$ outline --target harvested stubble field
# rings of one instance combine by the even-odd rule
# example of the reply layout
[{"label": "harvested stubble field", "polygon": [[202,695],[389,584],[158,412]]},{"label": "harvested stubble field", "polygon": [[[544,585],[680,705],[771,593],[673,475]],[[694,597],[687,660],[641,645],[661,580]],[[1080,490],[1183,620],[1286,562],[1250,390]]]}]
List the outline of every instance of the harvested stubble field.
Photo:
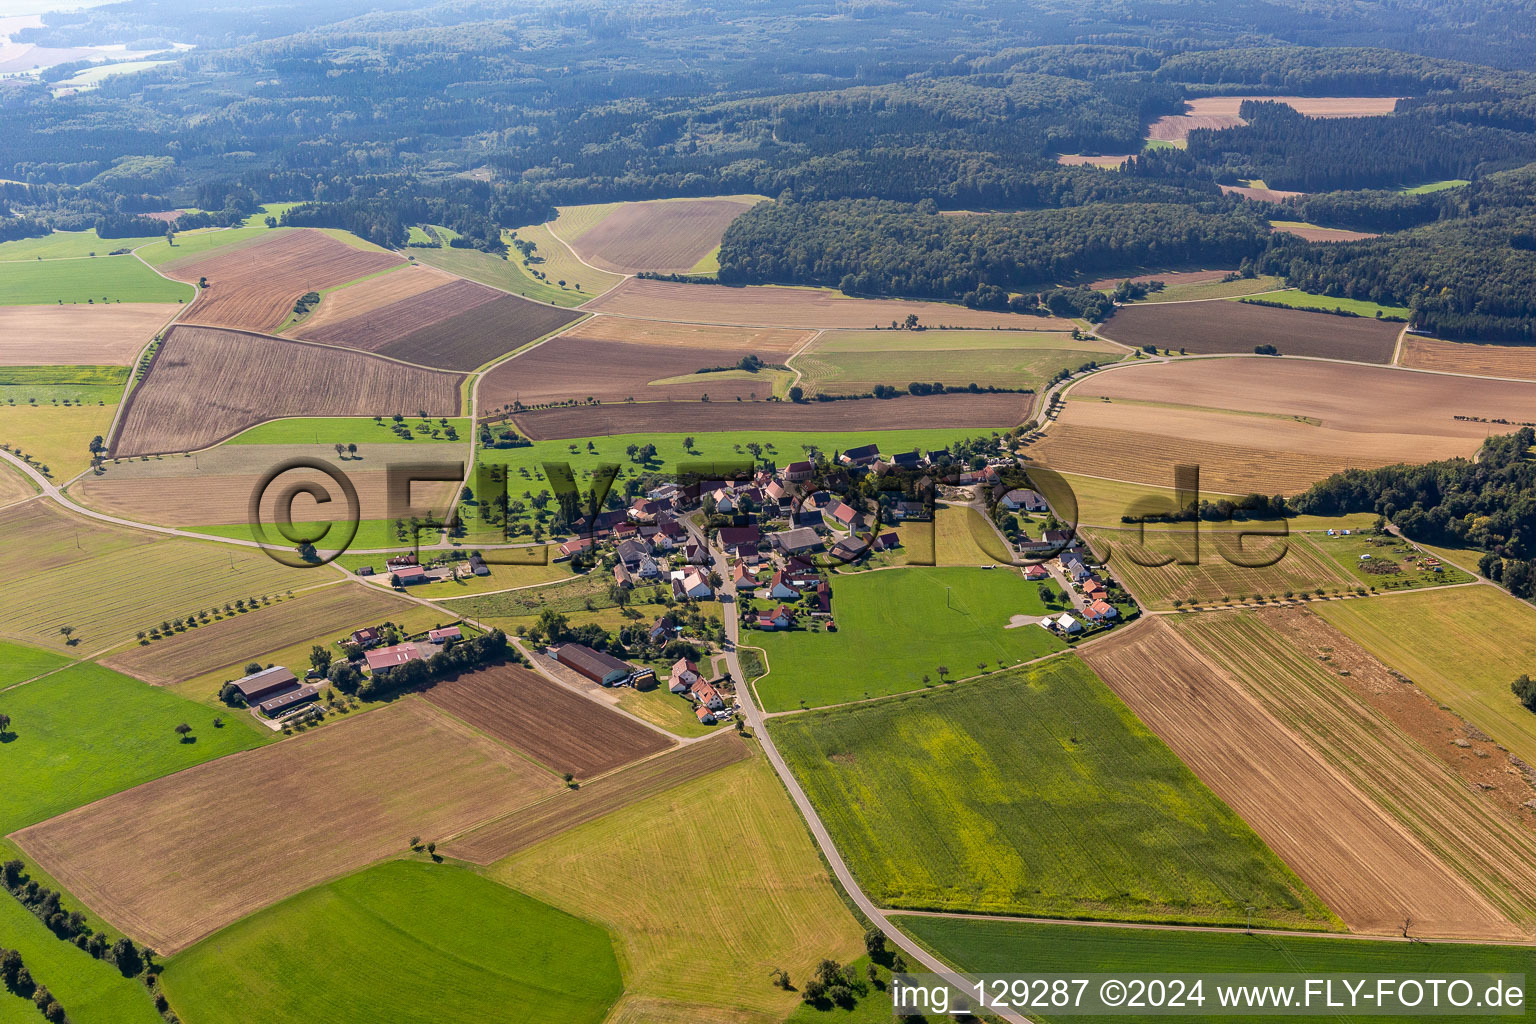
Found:
[{"label": "harvested stubble field", "polygon": [[1242,102],[1249,100],[1284,103],[1307,117],[1329,118],[1388,115],[1395,110],[1397,97],[1250,96],[1215,96],[1194,98],[1187,101],[1187,111],[1178,115],[1165,115],[1153,122],[1148,131],[1148,139],[1180,143],[1186,141],[1190,131],[1197,128],[1220,129],[1235,127],[1247,123],[1238,116]]},{"label": "harvested stubble field", "polygon": [[1158,273],[1149,273],[1118,277],[1102,278],[1089,283],[1087,287],[1099,290],[1112,291],[1121,283],[1127,279],[1135,283],[1144,283],[1160,281],[1169,288],[1181,286],[1221,281],[1234,271],[1230,269],[1217,269],[1213,270],[1173,271]]},{"label": "harvested stubble field", "polygon": [[404,850],[409,836],[440,837],[507,813],[553,790],[558,783],[506,748],[449,719],[421,700],[405,700],[281,743],[210,762],[99,801],[15,834],[19,845],[104,919],[163,954],[172,954],[237,919],[316,884]]},{"label": "harvested stubble field", "polygon": [[1406,334],[1399,353],[1399,365],[1447,373],[1458,373],[1482,376],[1536,380],[1536,346],[1526,345],[1443,341]]},{"label": "harvested stubble field", "polygon": [[209,286],[201,290],[187,318],[190,323],[266,331],[281,325],[299,296],[343,284],[404,262],[397,254],[353,247],[319,230],[301,229],[236,243],[209,255],[176,260],[161,268],[169,276],[195,283],[206,276]]},{"label": "harvested stubble field", "polygon": [[[539,288],[553,294],[549,300],[564,304],[584,301],[602,293],[622,282],[625,276],[604,271],[583,263],[566,243],[557,238],[547,223],[517,228],[513,233],[518,238],[532,243],[536,247],[533,256],[525,263],[521,253],[514,248],[509,253],[509,260],[517,263],[526,273],[536,270],[545,276],[539,280]],[[559,281],[567,282],[563,288]]]},{"label": "harvested stubble field", "polygon": [[204,448],[265,420],[290,416],[407,414],[424,411],[430,416],[456,416],[460,410],[460,375],[402,365],[368,355],[237,331],[177,325],[166,336],[144,381],[131,395],[110,451],[116,457]]},{"label": "harvested stubble field", "polygon": [[158,686],[175,684],[243,659],[252,661],[301,639],[314,638],[329,649],[329,634],[369,622],[388,620],[417,606],[382,589],[343,583],[300,594],[292,599],[261,607],[145,645],[136,645],[106,660],[103,664]]},{"label": "harvested stubble field", "polygon": [[131,365],[144,345],[183,307],[178,304],[156,303],[101,304],[0,307],[0,336],[6,339],[0,350],[0,365]]},{"label": "harvested stubble field", "polygon": [[1252,353],[1258,345],[1273,344],[1281,355],[1318,357],[1385,364],[1391,361],[1401,324],[1360,317],[1348,317],[1232,302],[1138,303],[1118,308],[1112,318],[1099,326],[1098,333],[1117,342],[1139,348],[1146,345],[1191,354]]},{"label": "harvested stubble field", "polygon": [[689,383],[651,384],[659,380],[696,374],[700,370],[735,366],[742,357],[741,351],[598,341],[561,335],[494,367],[481,382],[479,396],[482,408],[494,409],[520,402],[526,406],[592,398],[608,403],[668,401],[695,402],[706,396],[712,402],[765,400],[773,394],[775,375],[769,372],[704,377]]},{"label": "harvested stubble field", "polygon": [[[1335,228],[1330,228],[1305,222],[1280,220],[1271,222],[1271,233],[1285,232],[1313,242],[1339,242],[1354,241],[1377,237],[1375,233]],[[1300,193],[1275,193],[1283,198]]]},{"label": "harvested stubble field", "polygon": [[[667,273],[686,273],[721,242],[722,235],[729,224],[758,201],[755,197],[738,198],[665,200],[621,204],[591,226],[567,239],[572,249],[588,264],[616,273],[633,273],[645,270]],[[563,225],[557,220],[554,227],[558,232]]]},{"label": "harvested stubble field", "polygon": [[[41,501],[18,504],[0,512],[0,536],[29,557],[11,571],[11,583],[0,594],[0,635],[54,649],[91,651],[122,642],[166,618],[184,617],[199,610],[221,608],[225,602],[283,592],[318,582],[312,573],[279,564],[259,551],[179,539],[155,539],[144,533],[79,518]],[[65,625],[75,628],[72,647],[58,631]]]},{"label": "harvested stubble field", "polygon": [[[1454,780],[1426,777],[1427,763],[1390,725],[1354,703],[1330,707],[1345,700],[1323,668],[1250,617],[1234,613],[1207,613],[1170,620],[1156,619],[1085,650],[1084,657],[1146,723],[1268,842],[1352,930],[1382,934],[1398,933],[1410,917],[1414,934],[1442,937],[1517,937],[1522,933],[1483,894],[1406,829],[1389,808],[1405,784],[1417,803],[1455,805],[1445,787],[1466,789]],[[1363,758],[1345,775],[1339,762],[1368,741],[1391,752],[1383,762]],[[1353,733],[1337,757],[1328,750],[1328,730],[1348,727]]]},{"label": "harvested stubble field", "polygon": [[1223,184],[1219,187],[1223,193],[1238,195],[1251,200],[1270,203],[1279,203],[1288,199],[1300,197],[1303,193],[1292,191],[1271,189],[1266,187],[1251,186],[1236,186]]},{"label": "harvested stubble field", "polygon": [[403,300],[454,283],[454,275],[420,264],[413,264],[406,267],[360,281],[324,294],[316,310],[287,331],[295,336],[312,337],[316,332],[390,306]]},{"label": "harvested stubble field", "polygon": [[583,307],[589,311],[651,319],[713,324],[800,328],[884,328],[914,313],[925,327],[986,328],[1069,331],[1073,325],[1067,320],[971,309],[964,306],[916,300],[855,298],[827,289],[763,286],[729,286],[680,283],[634,278]]},{"label": "harvested stubble field", "polygon": [[735,733],[721,733],[717,738],[689,745],[603,777],[574,790],[566,790],[501,819],[484,824],[439,846],[445,855],[485,866],[581,825],[676,787],[692,784],[719,769],[750,756],[747,746]]},{"label": "harvested stubble field", "polygon": [[505,664],[442,680],[425,692],[425,699],[480,731],[524,753],[557,774],[571,773],[580,779],[598,775],[670,747],[673,741],[663,733],[638,723],[568,689],[527,668]]},{"label": "harvested stubble field", "polygon": [[709,325],[634,318],[599,314],[591,317],[564,334],[563,338],[659,347],[674,347],[699,350],[729,350],[737,359],[748,354],[756,354],[766,362],[780,362],[815,336],[815,331],[766,327]]},{"label": "harvested stubble field", "polygon": [[779,402],[677,402],[607,403],[594,406],[572,406],[519,414],[514,418],[524,434],[535,440],[586,437],[596,435],[760,430],[769,431],[876,431],[892,429],[1008,429],[1028,417],[1033,395],[1013,393],[981,394],[953,393],[939,395],[801,403]]},{"label": "harvested stubble field", "polygon": [[1325,908],[1238,817],[1228,809],[1076,657],[1064,656],[1042,664],[907,697],[772,719],[770,729],[853,870],[874,901],[886,907],[1123,920],[1241,923],[1250,905],[1254,920],[1293,926],[1332,923]]}]

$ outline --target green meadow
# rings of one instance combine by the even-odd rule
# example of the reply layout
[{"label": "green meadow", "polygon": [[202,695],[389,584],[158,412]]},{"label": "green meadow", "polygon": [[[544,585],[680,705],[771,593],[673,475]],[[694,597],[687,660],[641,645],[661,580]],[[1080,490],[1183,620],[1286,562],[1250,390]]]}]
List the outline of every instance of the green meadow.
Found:
[{"label": "green meadow", "polygon": [[[25,907],[7,893],[0,891],[0,946],[17,950],[36,983],[47,986],[74,1024],[160,1024],[161,1020],[142,981],[125,978],[112,964],[98,960],[68,942],[62,941]],[[34,1024],[44,1019],[30,999],[23,999],[0,987],[0,1024],[19,1022]],[[77,901],[66,899],[66,908],[78,908]]]},{"label": "green meadow", "polygon": [[1468,179],[1447,179],[1409,187],[1402,188],[1400,191],[1406,194],[1421,194],[1432,193],[1460,187],[1470,184]]},{"label": "green meadow", "polygon": [[93,228],[82,231],[56,231],[48,235],[0,243],[0,262],[23,260],[41,260],[102,256],[119,249],[131,249],[159,239],[163,235],[102,239]]},{"label": "green meadow", "polygon": [[992,570],[962,567],[903,567],[858,574],[832,576],[834,632],[803,629],[776,631],[743,630],[740,643],[765,650],[769,673],[754,685],[767,711],[832,704],[912,690],[941,683],[940,666],[948,667],[950,679],[977,675],[979,661],[994,669],[1036,658],[1063,649],[1065,643],[1033,622],[1008,629],[1015,614],[1037,619],[1047,612],[1039,593],[1040,584],[1026,582],[1016,570],[1005,567]]},{"label": "green meadow", "polygon": [[190,301],[194,296],[193,286],[165,279],[132,255],[95,258],[17,261],[0,272],[0,305],[37,305],[134,302],[167,302]]},{"label": "green meadow", "polygon": [[71,659],[59,654],[0,640],[0,687],[6,687],[61,667],[70,663]]},{"label": "green meadow", "polygon": [[395,860],[315,888],[242,920],[178,955],[167,967],[161,981],[174,1008],[187,1024],[218,1024],[250,1021],[251,1007],[259,1007],[262,1024],[376,1024],[440,1024],[447,1021],[558,1021],[562,1024],[598,1024],[623,990],[611,939],[603,929],[458,867]]},{"label": "green meadow", "polygon": [[64,402],[115,404],[121,401],[130,368],[117,366],[14,366],[0,368],[0,401],[19,404]]},{"label": "green meadow", "polygon": [[1367,318],[1375,318],[1379,312],[1382,317],[1394,317],[1406,319],[1412,313],[1407,307],[1377,304],[1369,301],[1309,293],[1296,289],[1286,289],[1270,292],[1258,297],[1256,301],[1286,305],[1297,309],[1331,311],[1338,309]]},{"label": "green meadow", "polygon": [[[394,431],[395,422],[387,416],[380,423],[369,417],[297,417],[271,420],[257,425],[226,441],[228,445],[283,444],[397,444],[415,441],[442,442],[448,440],[439,418],[422,419],[408,415],[402,424],[411,429],[411,439],[403,438]],[[448,417],[448,423],[466,444],[470,437],[470,419],[466,417]],[[418,430],[424,423],[427,430]]]},{"label": "green meadow", "polygon": [[[0,745],[0,761],[6,782],[7,797],[0,805],[0,834],[4,834],[159,777],[271,740],[271,734],[256,728],[242,712],[227,709],[220,713],[89,662],[60,671],[43,679],[0,692],[0,712],[11,716],[8,739]],[[192,742],[183,742],[173,730],[182,722],[193,726]],[[213,718],[222,715],[223,728],[214,728]]]},{"label": "green meadow", "polygon": [[1078,658],[1066,655],[1042,664],[903,697],[771,719],[770,730],[855,874],[876,903],[885,907],[1092,919],[1241,924],[1250,905],[1256,922],[1326,928],[1335,922],[1324,906],[1236,815],[1198,780]]}]

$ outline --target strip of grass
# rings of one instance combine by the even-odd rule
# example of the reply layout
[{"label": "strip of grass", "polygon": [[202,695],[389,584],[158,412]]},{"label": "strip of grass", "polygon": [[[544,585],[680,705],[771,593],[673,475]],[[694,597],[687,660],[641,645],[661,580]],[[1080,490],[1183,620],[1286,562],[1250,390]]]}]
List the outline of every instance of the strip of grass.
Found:
[{"label": "strip of grass", "polygon": [[48,235],[0,243],[0,262],[24,260],[83,258],[93,256],[102,256],[119,249],[129,249],[152,242],[161,236],[102,239],[93,228],[82,231],[56,231]]},{"label": "strip of grass", "polygon": [[9,404],[51,404],[64,401],[93,404],[115,404],[121,399],[130,368],[115,366],[17,366],[0,368],[0,401]]},{"label": "strip of grass", "polygon": [[7,267],[0,279],[0,305],[36,305],[135,302],[184,302],[194,298],[192,286],[165,279],[131,255],[87,259],[18,261]]},{"label": "strip of grass", "polygon": [[[440,418],[405,417],[403,425],[411,429],[411,438],[403,438],[394,431],[395,421],[386,415],[381,422],[369,417],[298,417],[273,420],[254,426],[224,443],[231,445],[276,444],[363,444],[429,442],[441,442],[449,440]],[[470,420],[466,417],[450,417],[446,419],[460,440],[467,442],[470,436]],[[424,422],[429,429],[425,432],[417,430]]]},{"label": "strip of grass", "polygon": [[[1152,974],[1214,972],[1302,974],[1388,974],[1430,978],[1456,973],[1489,972],[1531,973],[1536,970],[1536,955],[1530,948],[1442,943],[1404,943],[1361,940],[1139,930],[903,916],[895,921],[931,951],[960,968],[974,973],[1065,972],[1143,972]],[[1126,1017],[1037,1017],[1031,1012],[1031,1019],[1083,1021],[1125,1021]],[[1157,1020],[1190,1024],[1210,1020],[1209,1016],[1168,1015]],[[1371,1016],[1372,1021],[1419,1021],[1422,1017]],[[1483,1020],[1487,1017],[1441,1017],[1445,1020]],[[1341,1019],[1336,1011],[1317,1015]]]},{"label": "strip of grass", "polygon": [[[0,745],[0,757],[7,783],[7,799],[0,803],[0,834],[6,834],[117,792],[206,761],[268,742],[271,734],[256,728],[241,715],[226,711],[222,728],[212,726],[213,711],[89,662],[0,693],[0,710],[11,716],[10,733],[15,737]],[[173,730],[183,722],[193,727],[189,742],[183,742]]]},{"label": "strip of grass", "polygon": [[459,868],[396,860],[308,891],[237,923],[179,955],[166,967],[162,983],[175,1009],[188,1024],[246,1021],[257,1006],[264,1024],[299,1022],[420,1024],[508,1019],[598,1024],[623,989],[612,945],[605,930]]},{"label": "strip of grass", "polygon": [[1325,907],[1237,816],[1201,783],[1078,658],[1069,656],[943,690],[770,720],[770,730],[853,870],[876,903],[890,907],[1119,920],[1242,923],[1249,905],[1256,920],[1289,926],[1335,924]]},{"label": "strip of grass", "polygon": [[8,642],[0,641],[0,687],[5,687],[30,679],[68,664],[71,659],[52,652]]},{"label": "strip of grass", "polygon": [[1407,307],[1379,304],[1367,301],[1305,292],[1299,289],[1286,289],[1263,295],[1259,302],[1284,304],[1293,308],[1330,312],[1339,309],[1364,317],[1396,317],[1405,319],[1412,313]]},{"label": "strip of grass", "polygon": [[[160,1024],[161,1020],[142,982],[124,977],[115,967],[58,938],[44,924],[9,894],[0,890],[0,945],[17,951],[37,984],[47,986],[74,1024]],[[24,1000],[0,988],[0,1021],[25,1020],[30,1024],[43,1019],[31,1000]],[[79,906],[71,900],[71,909]]]},{"label": "strip of grass", "polygon": [[1470,181],[1466,179],[1448,179],[1423,184],[1412,187],[1406,187],[1399,190],[1406,194],[1421,194],[1432,193],[1468,185]]},{"label": "strip of grass", "polygon": [[765,650],[770,673],[755,685],[768,711],[827,705],[906,691],[940,683],[940,666],[947,666],[951,679],[975,675],[979,661],[991,668],[1015,664],[1063,649],[1063,641],[1034,624],[1007,629],[1012,615],[1041,616],[1046,612],[1037,584],[1028,583],[1012,568],[903,567],[833,579],[833,615],[838,631],[799,629],[781,632],[745,631],[740,642]]}]

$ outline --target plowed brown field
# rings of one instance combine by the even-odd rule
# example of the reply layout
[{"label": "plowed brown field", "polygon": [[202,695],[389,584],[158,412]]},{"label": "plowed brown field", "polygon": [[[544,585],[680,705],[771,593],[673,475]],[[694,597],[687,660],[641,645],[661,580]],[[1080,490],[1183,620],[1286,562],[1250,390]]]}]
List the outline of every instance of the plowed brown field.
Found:
[{"label": "plowed brown field", "polygon": [[1024,394],[953,394],[803,403],[777,402],[680,402],[612,403],[541,410],[514,417],[526,436],[536,440],[647,432],[700,432],[748,429],[822,431],[913,428],[1000,429],[1016,425],[1028,417],[1032,396]]},{"label": "plowed brown field", "polygon": [[[1395,934],[1411,919],[1411,934],[1436,937],[1516,938],[1525,933],[1494,905],[1492,896],[1462,874],[1469,866],[1452,867],[1410,826],[1421,819],[1440,820],[1448,829],[1466,829],[1453,843],[1462,854],[1475,842],[1497,839],[1504,850],[1528,848],[1531,839],[1506,823],[1480,822],[1471,811],[1478,799],[1378,716],[1346,701],[1325,670],[1252,620],[1222,613],[1188,616],[1174,627],[1157,618],[1083,651],[1085,659],[1122,699],[1212,788],[1229,803],[1354,931]],[[1377,757],[1361,757],[1355,771],[1343,762],[1369,742]],[[1392,804],[1406,793],[1416,807],[1397,810],[1413,821],[1395,818]],[[1203,654],[1180,634],[1187,625],[1193,636],[1217,654]],[[1509,865],[1503,875],[1531,873],[1527,863]]]},{"label": "plowed brown field", "polygon": [[172,954],[239,918],[317,884],[405,850],[411,835],[434,840],[508,813],[556,790],[558,782],[513,752],[454,721],[421,700],[409,699],[323,727],[309,734],[200,765],[113,796],[16,833],[23,850],[101,917],[163,954]]},{"label": "plowed brown field", "polygon": [[425,699],[483,732],[522,751],[559,774],[568,772],[580,779],[600,774],[672,746],[669,737],[546,679],[534,670],[505,664],[442,681],[425,692]]},{"label": "plowed brown field", "polygon": [[583,307],[588,310],[651,319],[713,324],[803,328],[860,328],[885,327],[915,313],[922,325],[976,328],[1004,327],[1008,329],[1070,331],[1074,324],[1064,319],[970,309],[964,306],[915,300],[854,298],[831,290],[764,286],[729,287],[716,285],[689,284],[633,278]]},{"label": "plowed brown field", "polygon": [[705,742],[694,743],[605,776],[575,790],[559,793],[502,819],[490,822],[440,846],[445,855],[487,865],[586,822],[660,793],[693,782],[718,769],[746,758],[750,751],[735,733],[724,733]]},{"label": "plowed brown field", "polygon": [[0,307],[0,365],[132,365],[140,349],[183,307],[177,304],[153,303],[119,303],[115,304],[53,306],[35,305]]},{"label": "plowed brown field", "polygon": [[365,280],[323,296],[319,305],[311,315],[287,332],[297,337],[310,337],[322,329],[367,314],[405,299],[449,284],[456,280],[452,275],[416,262],[405,268]]},{"label": "plowed brown field", "polygon": [[756,200],[716,199],[693,199],[624,203],[567,243],[586,263],[616,273],[632,273],[645,270],[667,273],[685,273],[720,244],[725,229],[735,218],[755,204]]},{"label": "plowed brown field", "polygon": [[318,327],[306,321],[292,333],[308,340],[375,353],[382,353],[394,343],[414,333],[491,302],[504,294],[486,286],[463,280],[451,280],[423,293],[410,295],[344,319],[334,319]]},{"label": "plowed brown field", "polygon": [[1376,363],[1389,363],[1402,325],[1361,317],[1347,317],[1227,301],[1202,301],[1137,304],[1119,307],[1112,318],[1099,327],[1098,334],[1137,349],[1145,345],[1191,354],[1239,353],[1252,354],[1257,345],[1273,344],[1283,356],[1308,356]]},{"label": "plowed brown field", "polygon": [[774,378],[770,373],[706,378],[694,382],[652,385],[652,381],[694,374],[703,369],[735,365],[742,356],[734,350],[589,341],[562,335],[494,367],[481,382],[479,394],[481,409],[497,409],[520,401],[524,406],[590,398],[605,402],[700,401],[706,394],[713,402],[766,399],[773,394]]},{"label": "plowed brown field", "polygon": [[1453,342],[1408,335],[1403,338],[1399,361],[1401,365],[1450,373],[1460,373],[1484,376],[1536,380],[1536,346]]},{"label": "plowed brown field", "polygon": [[315,229],[279,232],[251,243],[238,243],[209,255],[174,261],[161,268],[168,276],[195,283],[206,276],[209,286],[201,290],[186,320],[191,323],[263,331],[275,329],[289,314],[294,303],[301,295],[342,284],[403,262],[402,257],[392,253],[354,248]]},{"label": "plowed brown field", "polygon": [[168,332],[145,379],[130,396],[111,450],[115,457],[202,449],[266,419],[312,415],[346,416],[409,414],[424,410],[429,416],[457,416],[460,408],[459,375],[416,368],[362,354],[242,332],[178,325]]},{"label": "plowed brown field", "polygon": [[[511,295],[500,295],[493,299],[415,330],[389,342],[378,349],[379,354],[413,363],[462,370],[470,370],[520,348],[574,321],[582,315],[579,311],[544,305]],[[466,281],[449,288],[478,289],[482,287]]]}]

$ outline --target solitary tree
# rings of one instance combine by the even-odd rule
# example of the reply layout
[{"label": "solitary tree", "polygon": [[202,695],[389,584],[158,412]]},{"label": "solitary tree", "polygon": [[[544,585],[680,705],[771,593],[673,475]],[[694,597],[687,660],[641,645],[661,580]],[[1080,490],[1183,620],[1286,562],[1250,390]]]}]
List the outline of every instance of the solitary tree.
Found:
[{"label": "solitary tree", "polygon": [[59,631],[66,639],[66,643],[74,643],[70,638],[75,631],[74,626],[66,625],[60,627]]},{"label": "solitary tree", "polygon": [[186,723],[180,723],[174,730],[181,738],[183,742],[187,742],[187,737],[192,731],[192,727]]},{"label": "solitary tree", "polygon": [[12,719],[8,714],[0,713],[0,736],[4,735],[8,732]]}]

